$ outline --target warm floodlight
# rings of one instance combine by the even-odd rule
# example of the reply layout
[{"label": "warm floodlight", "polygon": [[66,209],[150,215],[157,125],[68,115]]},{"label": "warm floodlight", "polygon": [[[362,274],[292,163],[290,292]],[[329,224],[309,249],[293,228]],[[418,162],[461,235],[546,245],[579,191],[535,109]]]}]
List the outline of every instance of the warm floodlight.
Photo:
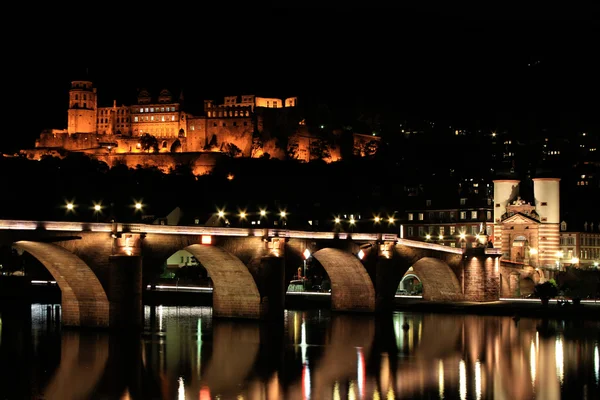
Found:
[{"label": "warm floodlight", "polygon": [[536,255],[538,252],[536,248],[531,248],[529,249],[530,255]]},{"label": "warm floodlight", "polygon": [[241,219],[245,219],[247,214],[245,213],[247,212],[242,212],[244,211],[240,212],[240,215],[239,215]]},{"label": "warm floodlight", "polygon": [[334,221],[335,221],[336,224],[339,224],[341,221],[339,217],[336,217]]},{"label": "warm floodlight", "polygon": [[429,234],[428,234],[424,237],[426,237],[426,240],[430,240],[431,239],[431,235]]},{"label": "warm floodlight", "polygon": [[141,210],[143,205],[142,204],[141,202],[136,202],[135,205],[135,209],[137,210]]},{"label": "warm floodlight", "polygon": [[379,223],[381,220],[382,219],[378,216],[377,215],[374,219],[375,223]]},{"label": "warm floodlight", "polygon": [[264,217],[265,215],[266,217],[266,210],[260,210],[260,215]]},{"label": "warm floodlight", "polygon": [[287,213],[285,211],[281,211],[280,214],[281,217],[284,218],[286,217]]},{"label": "warm floodlight", "polygon": [[223,211],[218,211],[218,216],[219,218],[223,218],[225,216],[225,212]]},{"label": "warm floodlight", "polygon": [[72,203],[67,203],[66,206],[67,210],[71,211],[74,210],[74,204]]},{"label": "warm floodlight", "polygon": [[311,256],[311,254],[310,249],[306,248],[303,253],[303,254],[306,260],[307,259]]},{"label": "warm floodlight", "polygon": [[466,234],[464,233],[460,233],[460,234],[459,236],[461,240],[465,240],[466,236]]}]

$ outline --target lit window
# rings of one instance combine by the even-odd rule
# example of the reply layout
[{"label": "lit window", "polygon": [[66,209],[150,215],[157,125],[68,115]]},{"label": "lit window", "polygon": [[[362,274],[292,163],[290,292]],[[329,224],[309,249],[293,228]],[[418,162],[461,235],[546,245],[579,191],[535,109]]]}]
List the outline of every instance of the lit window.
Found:
[{"label": "lit window", "polygon": [[450,235],[454,235],[455,234],[455,230],[456,230],[455,226],[450,226],[449,229],[449,233]]},{"label": "lit window", "polygon": [[411,221],[412,221],[414,217],[413,218],[413,213],[409,213],[408,216],[408,220]]},{"label": "lit window", "polygon": [[460,219],[462,220],[466,219],[466,211],[461,211],[460,214]]},{"label": "lit window", "polygon": [[471,219],[477,219],[477,211],[471,211]]},{"label": "lit window", "polygon": [[424,215],[423,213],[419,213],[419,219],[420,221],[424,220]]}]

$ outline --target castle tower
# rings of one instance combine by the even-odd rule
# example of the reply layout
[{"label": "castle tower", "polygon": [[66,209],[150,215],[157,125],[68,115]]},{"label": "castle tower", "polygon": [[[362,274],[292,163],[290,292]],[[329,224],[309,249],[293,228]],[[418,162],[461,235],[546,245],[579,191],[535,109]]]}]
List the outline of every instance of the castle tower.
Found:
[{"label": "castle tower", "polygon": [[557,253],[560,249],[560,234],[559,230],[560,222],[560,193],[559,186],[560,178],[533,178],[534,186],[534,195],[536,211],[540,218],[541,225],[539,231],[539,256],[541,265],[551,266],[556,264],[557,260]]},{"label": "castle tower", "polygon": [[507,211],[507,205],[519,195],[519,180],[507,180],[493,180],[494,188],[494,209],[493,213],[494,227],[494,238],[493,242],[495,247],[502,248],[502,227],[501,223],[502,217]]},{"label": "castle tower", "polygon": [[71,88],[69,92],[68,125],[68,134],[83,133],[96,133],[97,109],[97,98],[96,89],[91,81],[83,81],[79,80],[71,82]]}]

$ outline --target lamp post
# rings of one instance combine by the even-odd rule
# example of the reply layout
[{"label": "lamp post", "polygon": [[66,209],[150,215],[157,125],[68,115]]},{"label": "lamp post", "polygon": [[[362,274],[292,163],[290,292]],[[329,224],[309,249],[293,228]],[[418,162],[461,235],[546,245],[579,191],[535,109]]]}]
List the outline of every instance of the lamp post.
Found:
[{"label": "lamp post", "polygon": [[304,269],[303,270],[303,275],[305,281],[306,279],[306,274],[307,260],[311,255],[310,249],[306,248],[303,253],[304,257],[303,264]]}]

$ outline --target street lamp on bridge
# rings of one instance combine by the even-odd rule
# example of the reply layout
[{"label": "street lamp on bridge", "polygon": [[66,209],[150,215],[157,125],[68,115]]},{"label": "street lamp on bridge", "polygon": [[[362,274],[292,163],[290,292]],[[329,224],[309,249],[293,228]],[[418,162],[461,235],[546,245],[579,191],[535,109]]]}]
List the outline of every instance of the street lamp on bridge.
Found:
[{"label": "street lamp on bridge", "polygon": [[306,248],[303,253],[304,257],[303,264],[304,269],[303,270],[304,279],[306,279],[306,273],[307,261],[311,254],[310,250],[307,248]]}]

